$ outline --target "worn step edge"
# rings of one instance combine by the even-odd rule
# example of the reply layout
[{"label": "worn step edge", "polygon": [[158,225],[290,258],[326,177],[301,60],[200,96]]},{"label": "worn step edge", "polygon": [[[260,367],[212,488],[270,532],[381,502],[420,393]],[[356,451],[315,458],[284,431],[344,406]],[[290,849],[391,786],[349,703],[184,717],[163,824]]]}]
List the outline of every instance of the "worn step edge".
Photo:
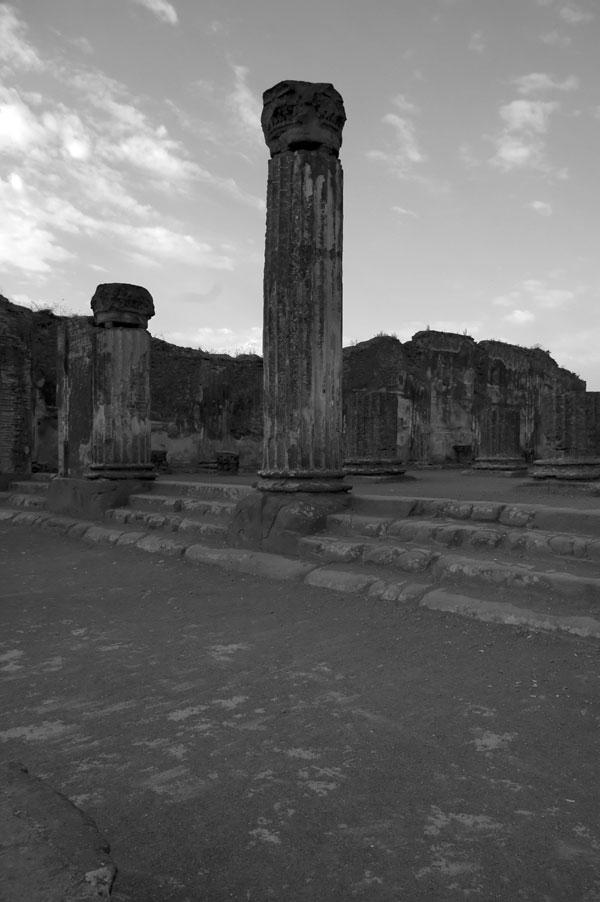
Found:
[{"label": "worn step edge", "polygon": [[236,501],[223,501],[173,495],[143,494],[134,494],[129,497],[128,506],[132,508],[137,508],[150,511],[157,511],[165,509],[175,512],[200,512],[223,517],[232,515],[236,505]]},{"label": "worn step edge", "polygon": [[532,566],[473,558],[463,555],[446,554],[426,548],[406,547],[400,544],[391,544],[367,538],[357,542],[341,541],[336,536],[321,535],[304,537],[299,542],[300,552],[311,559],[330,563],[346,563],[367,564],[431,576],[438,581],[447,576],[471,581],[475,580],[500,587],[526,587],[533,590],[546,591],[553,588],[570,596],[578,596],[582,593],[590,600],[600,602],[600,578],[546,570],[537,570]]},{"label": "worn step edge", "polygon": [[32,494],[43,495],[47,494],[50,485],[50,481],[38,481],[31,480],[17,481],[15,480],[10,482],[10,492],[14,494]]},{"label": "worn step edge", "polygon": [[327,529],[329,533],[343,537],[393,539],[400,541],[433,542],[441,548],[458,548],[468,546],[482,550],[486,549],[518,554],[524,552],[569,560],[587,560],[600,563],[600,539],[561,532],[511,527],[495,522],[467,522],[444,518],[429,519],[405,518],[398,519],[341,513],[329,515],[327,519]]},{"label": "worn step edge", "polygon": [[45,495],[26,493],[17,493],[11,492],[8,497],[7,501],[9,505],[21,508],[34,508],[41,509],[46,507],[47,500]]},{"label": "worn step edge", "polygon": [[479,522],[499,522],[507,526],[518,526],[533,529],[558,530],[563,531],[572,527],[574,532],[596,537],[600,536],[600,510],[581,510],[577,508],[557,507],[536,504],[505,502],[477,501],[460,501],[448,498],[427,498],[408,496],[387,497],[376,495],[357,495],[352,496],[351,510],[357,513],[399,519],[415,516],[447,517],[461,521],[472,520]]},{"label": "worn step edge", "polygon": [[560,631],[583,637],[600,638],[600,620],[585,616],[567,616],[542,613],[508,603],[489,601],[454,593],[441,588],[437,588],[425,594],[419,603],[421,607],[436,611],[444,611],[470,617],[487,622],[503,623],[507,625],[525,627],[547,631]]},{"label": "worn step edge", "polygon": [[111,522],[147,528],[153,530],[162,530],[169,533],[195,533],[206,536],[210,535],[224,537],[227,533],[227,524],[221,517],[218,522],[171,514],[126,508],[116,508],[105,511],[104,519]]},{"label": "worn step edge", "polygon": [[546,614],[504,603],[486,601],[450,592],[444,589],[408,579],[390,579],[356,570],[316,565],[305,561],[262,552],[249,552],[237,549],[218,549],[198,544],[184,545],[159,534],[149,535],[141,532],[111,529],[89,522],[33,511],[29,512],[0,508],[0,521],[58,529],[67,535],[93,542],[105,542],[119,546],[133,546],[150,553],[173,554],[191,562],[217,565],[254,575],[277,579],[298,579],[312,586],[350,593],[364,593],[370,598],[399,602],[419,602],[421,607],[439,611],[446,611],[487,621],[545,630],[564,632],[580,636],[600,638],[600,622],[591,617],[577,617]]},{"label": "worn step edge", "polygon": [[157,494],[167,495],[196,496],[203,498],[228,498],[235,501],[239,500],[254,490],[251,486],[243,484],[192,482],[162,479],[153,484]]}]

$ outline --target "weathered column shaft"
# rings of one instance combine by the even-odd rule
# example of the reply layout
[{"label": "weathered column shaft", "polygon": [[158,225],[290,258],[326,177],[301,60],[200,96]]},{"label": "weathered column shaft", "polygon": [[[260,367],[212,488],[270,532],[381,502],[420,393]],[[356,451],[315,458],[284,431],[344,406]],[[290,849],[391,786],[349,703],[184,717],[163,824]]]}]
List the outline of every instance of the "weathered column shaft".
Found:
[{"label": "weathered column shaft", "polygon": [[144,329],[114,327],[97,331],[93,378],[94,403],[93,408],[92,441],[90,470],[106,477],[115,469],[124,471],[151,468],[150,434],[150,395],[149,372],[150,334]]},{"label": "weathered column shaft", "polygon": [[265,390],[263,475],[272,477],[317,476],[341,476],[342,256],[342,170],[338,159],[313,151],[297,151],[280,154],[269,162],[264,290],[264,380]]},{"label": "weathered column shaft", "polygon": [[329,85],[315,85],[304,82],[283,82],[264,94],[263,130],[273,158],[269,161],[264,286],[264,438],[261,488],[282,491],[328,491],[346,489],[342,481],[342,254],[343,172],[337,155],[345,116],[341,96]]},{"label": "weathered column shaft", "polygon": [[151,461],[150,380],[150,336],[146,329],[148,319],[155,313],[151,295],[141,287],[118,283],[99,285],[91,302],[96,326],[92,382],[93,404],[91,462],[86,474],[89,478],[132,479],[154,478],[155,474]]}]

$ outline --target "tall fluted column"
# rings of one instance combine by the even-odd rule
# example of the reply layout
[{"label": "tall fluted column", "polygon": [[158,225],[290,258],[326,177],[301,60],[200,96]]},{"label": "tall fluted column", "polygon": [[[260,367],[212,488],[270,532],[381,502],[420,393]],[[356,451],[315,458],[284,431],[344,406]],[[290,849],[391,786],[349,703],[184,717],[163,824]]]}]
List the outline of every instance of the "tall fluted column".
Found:
[{"label": "tall fluted column", "polygon": [[271,157],[269,162],[264,283],[264,430],[263,463],[259,488],[271,491],[344,491],[349,487],[343,482],[341,381],[342,373],[342,250],[343,172],[338,156],[345,116],[342,98],[332,85],[285,80],[264,93],[262,126]]},{"label": "tall fluted column", "polygon": [[89,478],[130,479],[148,479],[156,476],[151,460],[150,386],[149,382],[150,336],[147,330],[148,319],[154,315],[153,300],[148,291],[142,287],[118,283],[98,285],[91,302],[96,330],[92,382],[93,410],[91,452],[91,462],[85,475]]}]

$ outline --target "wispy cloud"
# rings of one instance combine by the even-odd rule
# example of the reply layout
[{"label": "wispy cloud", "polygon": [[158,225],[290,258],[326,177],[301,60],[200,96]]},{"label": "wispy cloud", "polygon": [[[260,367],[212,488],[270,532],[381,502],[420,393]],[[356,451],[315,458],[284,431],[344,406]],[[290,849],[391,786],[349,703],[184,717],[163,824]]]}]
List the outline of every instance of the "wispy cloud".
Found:
[{"label": "wispy cloud", "polygon": [[[151,266],[172,261],[201,268],[230,269],[236,265],[233,254],[215,247],[164,210],[160,199],[156,207],[144,199],[160,193],[167,197],[178,191],[189,194],[202,185],[202,191],[224,195],[238,202],[263,211],[265,201],[243,190],[232,177],[220,176],[195,162],[185,145],[145,111],[143,102],[118,82],[92,67],[46,56],[43,64],[36,48],[27,41],[26,29],[13,8],[0,4],[0,34],[11,39],[0,43],[5,78],[0,90],[0,149],[5,163],[0,195],[0,262],[9,268],[44,275],[74,254],[67,237],[101,239],[118,254],[133,256]],[[54,81],[57,91],[23,91],[9,85],[23,71]],[[69,98],[69,103],[56,99],[56,94]],[[239,72],[240,86],[245,73]]]},{"label": "wispy cloud", "polygon": [[554,287],[547,280],[530,278],[522,281],[513,287],[508,293],[496,297],[492,300],[492,304],[499,307],[512,308],[511,312],[504,317],[506,321],[520,324],[533,321],[536,317],[531,308],[543,311],[556,310],[564,308],[573,303],[581,292],[581,288],[573,289]]},{"label": "wispy cloud", "polygon": [[505,321],[514,324],[521,325],[535,321],[535,315],[530,310],[515,309],[504,317]]},{"label": "wispy cloud", "polygon": [[426,157],[420,149],[413,118],[419,111],[417,106],[409,101],[404,95],[399,95],[393,100],[394,104],[402,115],[395,112],[387,113],[381,121],[393,129],[394,137],[385,150],[371,150],[367,152],[368,158],[384,162],[397,177],[405,179],[413,177],[414,167],[425,161]]},{"label": "wispy cloud", "polygon": [[507,172],[519,169],[530,168],[549,173],[551,169],[547,161],[544,136],[547,132],[550,115],[557,109],[558,104],[547,101],[517,99],[500,107],[499,114],[504,123],[504,128],[496,139],[496,152],[490,162],[495,166]]},{"label": "wispy cloud", "polygon": [[543,201],[534,200],[527,204],[526,206],[534,211],[540,215],[547,217],[551,216],[553,211],[551,204]]},{"label": "wispy cloud", "polygon": [[400,216],[403,217],[419,218],[417,213],[409,209],[405,208],[401,206],[393,205],[391,210]]},{"label": "wispy cloud", "polygon": [[579,87],[579,80],[576,76],[571,75],[561,81],[545,73],[535,72],[514,79],[518,93],[526,96],[554,91],[565,92],[569,92],[575,90]]},{"label": "wispy cloud", "polygon": [[559,14],[562,20],[566,22],[567,24],[575,26],[588,23],[594,19],[594,14],[586,10],[584,10],[576,4],[569,4],[561,7]]},{"label": "wispy cloud", "polygon": [[233,123],[252,144],[262,146],[263,142],[261,126],[261,103],[258,97],[252,91],[248,85],[247,80],[249,72],[248,67],[232,64],[232,68],[234,76],[234,85],[226,100],[227,106],[233,116]]},{"label": "wispy cloud", "polygon": [[484,39],[482,31],[474,31],[471,35],[468,45],[469,50],[478,54],[482,54],[486,48],[486,43]]},{"label": "wispy cloud", "polygon": [[257,325],[247,329],[237,330],[225,327],[218,328],[210,327],[203,327],[191,332],[174,331],[165,334],[165,340],[186,347],[201,348],[215,353],[236,354],[262,354],[262,327]]},{"label": "wispy cloud", "polygon": [[549,46],[558,47],[567,47],[573,42],[570,36],[562,34],[556,30],[552,30],[541,35],[540,38],[541,42]]},{"label": "wispy cloud", "polygon": [[0,60],[6,68],[12,69],[16,68],[28,70],[40,70],[44,67],[42,61],[34,46],[27,41],[27,28],[23,21],[19,19],[14,9],[11,5],[3,3],[0,6]]},{"label": "wispy cloud", "polygon": [[178,21],[178,15],[174,6],[167,0],[131,0],[135,3],[146,8],[162,21],[171,25],[177,25]]}]

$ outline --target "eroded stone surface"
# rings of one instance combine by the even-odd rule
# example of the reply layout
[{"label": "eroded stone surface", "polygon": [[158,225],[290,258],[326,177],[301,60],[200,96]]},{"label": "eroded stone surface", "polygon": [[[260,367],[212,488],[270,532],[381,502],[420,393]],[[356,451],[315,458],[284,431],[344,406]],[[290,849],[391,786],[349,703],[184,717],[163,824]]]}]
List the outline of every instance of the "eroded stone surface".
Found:
[{"label": "eroded stone surface", "polygon": [[149,320],[155,313],[153,299],[150,293],[144,287],[125,283],[105,283],[98,285],[91,301],[92,308],[96,325],[125,325],[146,328]]},{"label": "eroded stone surface", "polygon": [[342,131],[346,118],[342,97],[331,84],[284,80],[263,93],[264,106],[261,121],[266,142],[273,156],[284,151],[305,150],[324,150],[337,155],[342,143]]}]

